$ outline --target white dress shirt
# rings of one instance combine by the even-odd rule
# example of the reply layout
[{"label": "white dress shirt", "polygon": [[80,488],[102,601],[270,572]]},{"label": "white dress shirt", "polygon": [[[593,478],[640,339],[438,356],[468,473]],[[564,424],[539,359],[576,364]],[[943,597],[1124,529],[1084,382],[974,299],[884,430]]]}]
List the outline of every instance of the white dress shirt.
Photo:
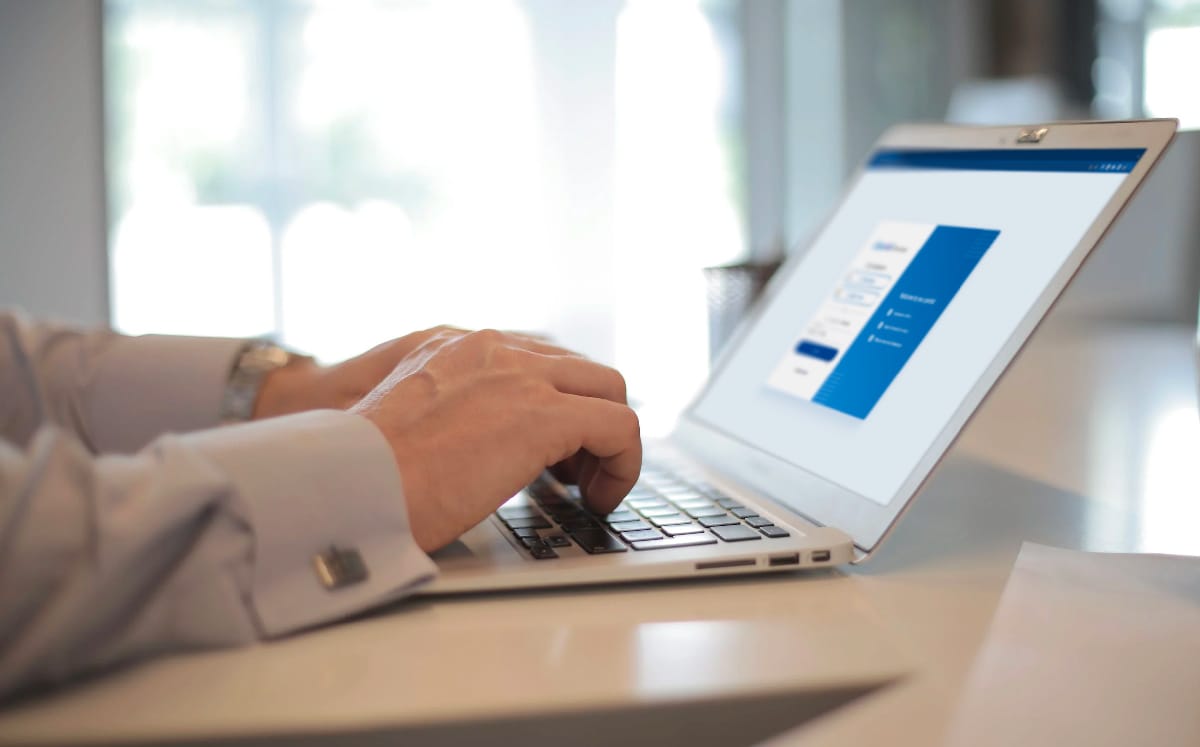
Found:
[{"label": "white dress shirt", "polygon": [[[229,370],[245,341],[155,336],[129,337],[106,331],[87,332],[35,323],[16,313],[0,311],[0,697],[147,655],[173,650],[243,644],[331,621],[403,596],[433,577],[437,568],[411,537],[396,460],[381,433],[365,419],[342,411],[318,411],[219,428],[218,413]],[[366,579],[340,588],[327,589],[315,569],[314,558],[332,546],[356,551],[367,569]]]}]

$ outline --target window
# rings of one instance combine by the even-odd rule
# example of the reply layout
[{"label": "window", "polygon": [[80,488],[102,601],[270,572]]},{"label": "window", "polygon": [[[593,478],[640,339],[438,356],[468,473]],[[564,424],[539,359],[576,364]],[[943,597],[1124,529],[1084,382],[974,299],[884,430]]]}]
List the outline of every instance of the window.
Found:
[{"label": "window", "polygon": [[343,358],[398,334],[440,323],[540,330],[628,371],[632,388],[648,399],[684,391],[703,377],[707,356],[701,267],[734,259],[744,253],[736,77],[730,74],[737,52],[733,4],[688,0],[597,0],[581,5],[537,0],[407,0],[223,2],[219,0],[108,0],[105,32],[109,130],[110,258],[114,324],[123,331],[244,336],[267,334],[328,360]]},{"label": "window", "polygon": [[1148,17],[1145,38],[1144,64],[1145,68],[1144,109],[1148,116],[1178,117],[1182,128],[1200,128],[1200,98],[1196,94],[1195,71],[1200,70],[1200,3],[1195,0],[1156,0]]},{"label": "window", "polygon": [[1196,98],[1192,72],[1200,66],[1200,0],[1099,0],[1098,57],[1093,69],[1096,92],[1095,109],[1098,116],[1115,119],[1146,116],[1179,118],[1181,129],[1200,129],[1200,100]]}]

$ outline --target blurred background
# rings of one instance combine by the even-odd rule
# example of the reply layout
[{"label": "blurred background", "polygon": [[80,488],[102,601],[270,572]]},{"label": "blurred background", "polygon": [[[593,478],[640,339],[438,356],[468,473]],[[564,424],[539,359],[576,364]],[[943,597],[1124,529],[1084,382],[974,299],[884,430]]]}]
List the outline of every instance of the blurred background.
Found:
[{"label": "blurred background", "polygon": [[[1084,118],[1179,117],[1184,128],[1200,128],[1200,0],[287,0],[0,0],[0,304],[87,324],[110,323],[128,333],[269,336],[331,362],[408,331],[441,323],[543,331],[625,371],[637,396],[677,409],[707,372],[709,359],[705,266],[766,261],[803,249],[875,138],[894,121],[936,120],[990,124]],[[1186,131],[1062,301],[1060,317],[1194,322],[1200,273],[1200,143]]]}]

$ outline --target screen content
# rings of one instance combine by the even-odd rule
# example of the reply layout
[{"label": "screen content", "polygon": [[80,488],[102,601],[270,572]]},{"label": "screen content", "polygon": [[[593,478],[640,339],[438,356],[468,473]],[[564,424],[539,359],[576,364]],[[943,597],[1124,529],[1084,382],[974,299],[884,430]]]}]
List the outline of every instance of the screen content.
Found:
[{"label": "screen content", "polygon": [[888,503],[1145,151],[1138,149],[1050,149],[1042,150],[883,150],[872,155],[862,176],[802,260],[792,265],[780,288],[694,405],[691,415],[707,425],[880,504]]}]

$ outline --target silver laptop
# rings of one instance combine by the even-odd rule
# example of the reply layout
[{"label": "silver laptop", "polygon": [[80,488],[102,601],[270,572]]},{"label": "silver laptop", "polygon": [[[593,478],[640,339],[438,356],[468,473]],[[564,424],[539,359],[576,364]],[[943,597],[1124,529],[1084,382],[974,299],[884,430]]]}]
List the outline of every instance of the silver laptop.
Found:
[{"label": "silver laptop", "polygon": [[979,128],[914,124],[891,129],[875,146],[819,236],[780,270],[667,440],[648,444],[642,479],[620,507],[607,517],[585,511],[576,490],[545,476],[435,557],[442,573],[426,594],[797,570],[862,561],[876,550],[971,416],[1172,139],[1176,120]]}]

